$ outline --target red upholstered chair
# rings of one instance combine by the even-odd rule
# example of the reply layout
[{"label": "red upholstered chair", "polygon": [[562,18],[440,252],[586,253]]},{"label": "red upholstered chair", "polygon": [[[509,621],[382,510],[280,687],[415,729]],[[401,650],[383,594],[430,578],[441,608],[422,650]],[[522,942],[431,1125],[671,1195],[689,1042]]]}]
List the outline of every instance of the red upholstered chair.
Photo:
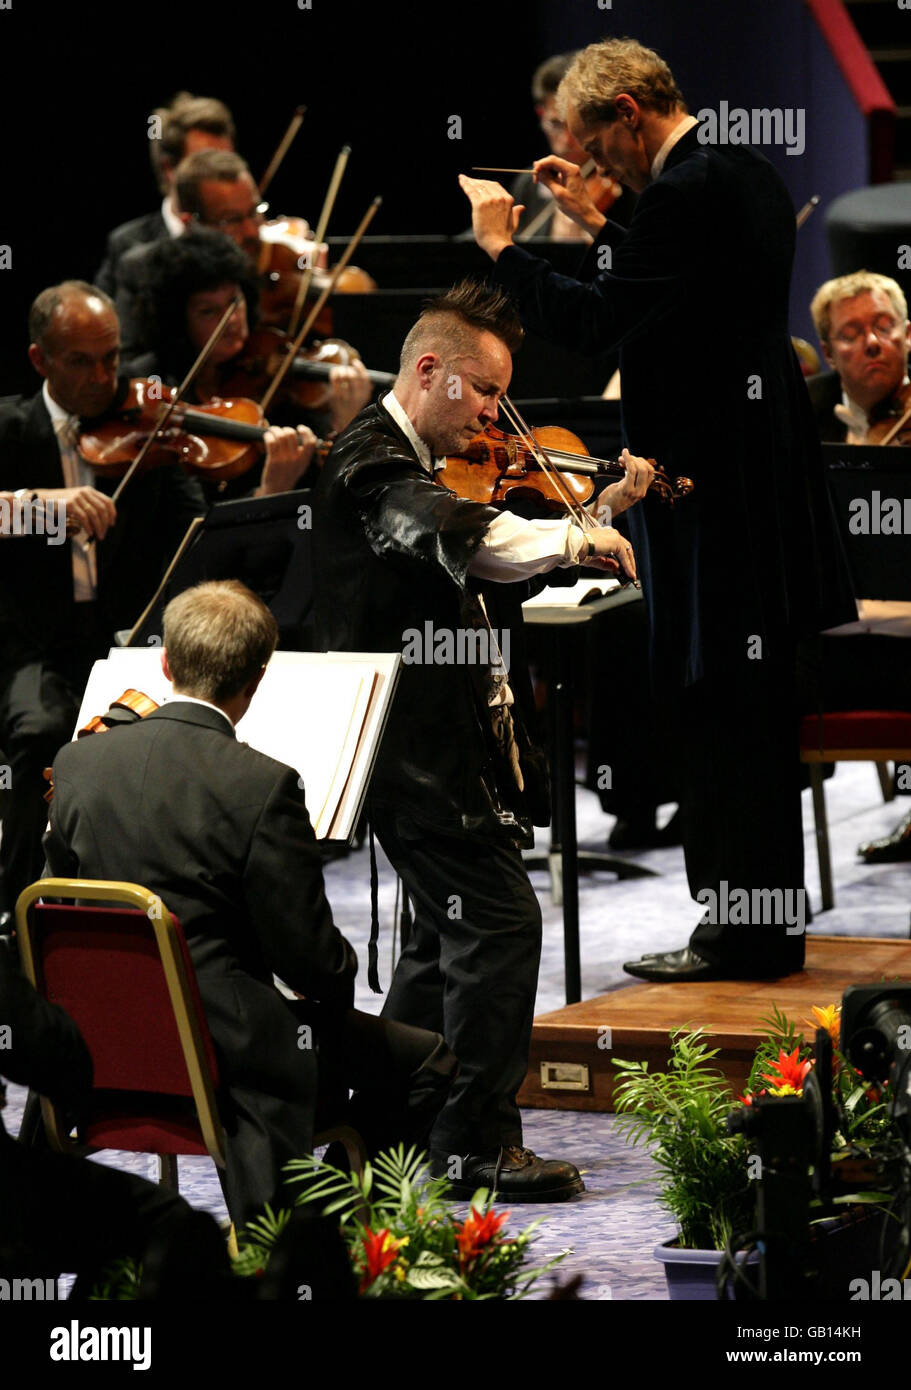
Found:
[{"label": "red upholstered chair", "polygon": [[843,761],[872,761],[876,763],[884,798],[888,800],[894,795],[885,765],[888,761],[911,762],[911,713],[904,711],[871,710],[835,712],[804,716],[801,727],[801,761],[809,765],[813,802],[823,910],[834,906],[834,897],[822,768],[822,764]]},{"label": "red upholstered chair", "polygon": [[[208,1155],[224,1169],[224,1138],[216,1103],[218,1065],[181,926],[155,894],[134,883],[47,878],[24,889],[16,905],[17,928],[25,971],[38,992],[63,1008],[79,1026],[94,1061],[94,1083],[84,1127],[84,1138],[90,1148],[157,1153],[160,1182],[178,1188],[177,1155]],[[42,1111],[50,1142],[60,1152],[74,1147],[56,1106],[42,1097]],[[64,903],[38,903],[37,898],[69,900]]]}]

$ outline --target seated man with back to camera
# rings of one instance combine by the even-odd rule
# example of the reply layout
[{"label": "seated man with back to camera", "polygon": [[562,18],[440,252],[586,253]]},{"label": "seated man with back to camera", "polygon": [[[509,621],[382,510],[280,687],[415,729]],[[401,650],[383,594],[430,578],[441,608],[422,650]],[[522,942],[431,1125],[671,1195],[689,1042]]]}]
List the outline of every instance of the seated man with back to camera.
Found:
[{"label": "seated man with back to camera", "polygon": [[[425,1141],[455,1071],[455,1059],[439,1035],[352,1010],[357,957],[334,923],[324,890],[319,852],[296,771],[237,740],[234,729],[253,699],[277,642],[277,624],[265,604],[237,581],[219,581],[188,589],[170,602],[164,614],[162,668],[174,687],[174,699],[112,737],[83,739],[63,747],[54,764],[54,797],[45,851],[51,875],[136,881],[156,892],[184,929],[227,1093],[218,1099],[226,1137],[225,1197],[232,1220],[241,1225],[276,1199],[283,1165],[311,1150],[320,1101],[328,1088],[346,1098],[349,1084],[358,1092],[346,1111],[371,1150]],[[288,1001],[273,985],[273,972],[306,1000]],[[301,1021],[313,1026],[319,1054],[301,1044]]]}]

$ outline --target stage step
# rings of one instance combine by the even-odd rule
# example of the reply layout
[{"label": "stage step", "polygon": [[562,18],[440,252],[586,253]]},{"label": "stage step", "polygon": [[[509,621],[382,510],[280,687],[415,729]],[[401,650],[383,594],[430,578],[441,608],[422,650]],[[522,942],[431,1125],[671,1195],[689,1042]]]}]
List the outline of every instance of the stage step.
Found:
[{"label": "stage step", "polygon": [[648,1062],[652,1069],[666,1069],[670,1033],[677,1028],[703,1027],[714,1036],[713,1045],[720,1049],[716,1064],[739,1093],[746,1081],[755,1048],[763,1035],[762,1019],[776,1006],[810,1037],[811,1007],[839,1003],[848,984],[911,979],[911,940],[812,935],[807,938],[807,963],[804,972],[773,981],[727,981],[674,984],[630,983],[593,998],[540,1016],[534,1022],[528,1072],[518,1098],[522,1107],[612,1112],[613,1085],[619,1074],[611,1064],[612,1057]]}]

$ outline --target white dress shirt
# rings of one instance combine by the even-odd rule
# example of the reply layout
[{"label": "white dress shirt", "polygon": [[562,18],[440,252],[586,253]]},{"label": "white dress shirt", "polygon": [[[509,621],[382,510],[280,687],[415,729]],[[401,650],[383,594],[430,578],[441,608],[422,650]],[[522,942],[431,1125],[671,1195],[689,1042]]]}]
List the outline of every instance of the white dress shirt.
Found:
[{"label": "white dress shirt", "polygon": [[681,119],[668,136],[658,151],[652,163],[650,172],[652,181],[658,178],[663,170],[667,158],[671,150],[682,137],[698,123],[697,117],[690,115]]},{"label": "white dress shirt", "polygon": [[161,213],[168,234],[172,239],[183,235],[186,229],[184,223],[175,211],[171,201],[171,195],[167,194],[162,202]]},{"label": "white dress shirt", "polygon": [[[56,434],[60,455],[65,487],[95,486],[95,473],[78,453],[75,442],[79,432],[79,416],[68,414],[51,396],[47,379],[42,386],[42,396]],[[88,545],[89,535],[82,529],[72,536],[71,551],[75,602],[91,602],[97,598],[97,557],[94,545]]]},{"label": "white dress shirt", "polygon": [[220,714],[226,721],[233,732],[235,726],[226,712],[218,706],[209,701],[196,697],[192,697],[184,693],[173,691],[170,703],[185,702],[200,705],[214,710]]}]

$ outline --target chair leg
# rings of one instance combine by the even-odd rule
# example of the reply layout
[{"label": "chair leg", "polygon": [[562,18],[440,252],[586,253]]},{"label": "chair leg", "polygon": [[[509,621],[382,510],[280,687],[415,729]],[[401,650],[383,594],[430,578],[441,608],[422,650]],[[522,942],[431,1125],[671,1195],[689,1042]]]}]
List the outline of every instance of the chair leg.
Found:
[{"label": "chair leg", "polygon": [[314,1136],[314,1148],[335,1143],[341,1144],[345,1151],[351,1173],[361,1175],[367,1161],[367,1153],[361,1136],[351,1125],[339,1124]]},{"label": "chair leg", "polygon": [[876,767],[884,802],[889,802],[895,798],[895,793],[894,782],[889,769],[889,764],[885,762],[876,762]]},{"label": "chair leg", "polygon": [[158,1154],[158,1161],[159,1176],[158,1180],[160,1185],[174,1190],[175,1192],[179,1190],[178,1170],[178,1160],[176,1154]]},{"label": "chair leg", "polygon": [[815,829],[820,878],[823,911],[831,909],[834,905],[834,897],[831,868],[831,863],[826,811],[822,765],[810,763],[810,777],[813,800]]}]

